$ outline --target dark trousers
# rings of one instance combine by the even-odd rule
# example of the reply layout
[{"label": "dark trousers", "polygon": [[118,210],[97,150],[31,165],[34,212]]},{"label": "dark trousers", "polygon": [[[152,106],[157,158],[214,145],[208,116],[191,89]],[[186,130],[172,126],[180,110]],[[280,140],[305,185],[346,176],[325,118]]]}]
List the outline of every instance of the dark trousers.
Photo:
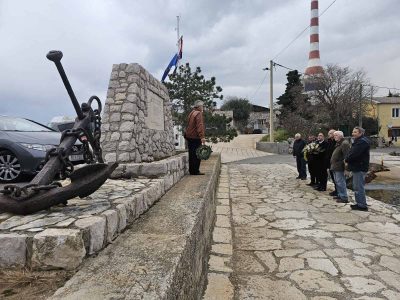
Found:
[{"label": "dark trousers", "polygon": [[337,191],[336,183],[334,177],[335,179],[334,174],[335,173],[331,170],[329,170],[331,178],[334,184],[335,190],[336,193]]},{"label": "dark trousers", "polygon": [[201,140],[199,139],[192,139],[188,138],[187,140],[188,144],[189,158],[189,173],[193,175],[193,174],[197,174],[201,171],[199,171],[201,160],[197,158],[196,154],[196,150],[200,145],[201,147]]},{"label": "dark trousers", "polygon": [[303,155],[298,156],[297,154],[296,159],[297,168],[299,175],[300,178],[305,178],[307,177],[306,172],[306,162],[303,156]]},{"label": "dark trousers", "polygon": [[322,162],[317,165],[317,182],[319,186],[319,187],[324,188],[326,189],[327,185],[327,180],[328,176],[327,169],[324,163]]},{"label": "dark trousers", "polygon": [[312,184],[316,184],[317,183],[316,174],[316,168],[315,161],[311,160],[309,160],[308,163],[308,169],[310,174],[311,182]]}]

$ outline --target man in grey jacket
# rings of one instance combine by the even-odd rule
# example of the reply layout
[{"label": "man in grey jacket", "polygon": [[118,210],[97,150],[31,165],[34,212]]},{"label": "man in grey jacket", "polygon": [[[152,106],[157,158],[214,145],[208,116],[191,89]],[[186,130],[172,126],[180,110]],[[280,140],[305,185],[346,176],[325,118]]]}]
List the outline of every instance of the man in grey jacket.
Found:
[{"label": "man in grey jacket", "polygon": [[345,165],[344,161],[348,154],[350,149],[350,145],[344,138],[343,131],[334,131],[333,135],[336,142],[336,145],[331,157],[330,164],[330,169],[333,173],[337,191],[336,202],[341,203],[349,203],[348,199],[346,182],[345,175]]}]

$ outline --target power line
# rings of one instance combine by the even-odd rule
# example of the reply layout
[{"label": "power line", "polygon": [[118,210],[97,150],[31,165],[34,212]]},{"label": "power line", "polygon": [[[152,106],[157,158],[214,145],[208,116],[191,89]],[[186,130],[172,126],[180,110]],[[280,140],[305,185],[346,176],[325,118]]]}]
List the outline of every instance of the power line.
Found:
[{"label": "power line", "polygon": [[[289,44],[285,47],[276,55],[274,57],[272,60],[274,60],[288,48],[305,32],[309,27],[310,29],[310,25],[309,25],[299,33]],[[334,0],[319,16],[320,17],[338,0]]]},{"label": "power line", "polygon": [[373,85],[368,85],[370,86],[378,88],[382,88],[390,90],[399,90],[400,92],[400,88],[389,87],[385,87]]},{"label": "power line", "polygon": [[253,95],[251,99],[255,99],[254,98],[263,84],[268,74],[269,73],[265,73],[264,77],[256,90]]}]

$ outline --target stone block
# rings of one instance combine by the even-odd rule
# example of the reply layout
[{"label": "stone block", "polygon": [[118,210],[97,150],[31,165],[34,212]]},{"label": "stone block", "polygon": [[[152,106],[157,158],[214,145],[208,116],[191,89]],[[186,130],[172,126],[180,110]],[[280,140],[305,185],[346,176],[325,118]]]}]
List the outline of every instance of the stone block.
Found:
[{"label": "stone block", "polygon": [[117,101],[121,101],[126,99],[126,93],[117,93],[115,96],[115,100]]},{"label": "stone block", "polygon": [[154,177],[163,176],[167,174],[167,164],[165,163],[159,162],[161,163],[154,163],[144,164],[142,165],[141,174],[143,176],[150,177]]},{"label": "stone block", "polygon": [[47,229],[42,232],[37,234],[33,237],[31,265],[35,269],[58,269],[58,268],[70,270],[77,268],[82,261],[86,253],[82,236],[81,230],[73,229]]},{"label": "stone block", "polygon": [[8,234],[0,234],[0,268],[20,267],[24,267],[26,262],[26,253],[27,247],[26,242],[27,236],[22,234],[21,235],[12,233]]},{"label": "stone block", "polygon": [[113,132],[111,135],[110,141],[112,142],[119,141],[120,137],[120,133],[118,132]]},{"label": "stone block", "polygon": [[119,122],[121,119],[121,114],[119,113],[113,113],[110,115],[109,122]]},{"label": "stone block", "polygon": [[106,219],[106,224],[107,242],[110,243],[116,236],[118,228],[118,215],[117,211],[113,210],[108,210],[102,213],[102,214]]},{"label": "stone block", "polygon": [[122,132],[126,132],[133,131],[134,127],[135,127],[135,123],[131,121],[124,121],[126,122],[122,122],[122,124],[120,126],[119,130]]},{"label": "stone block", "polygon": [[127,212],[126,208],[124,204],[118,204],[116,207],[118,214],[119,223],[118,224],[118,231],[121,232],[126,228],[127,222]]},{"label": "stone block", "polygon": [[136,200],[133,198],[122,198],[114,201],[114,204],[121,204],[125,206],[126,212],[126,222],[129,223],[133,222],[133,221],[136,217]]},{"label": "stone block", "polygon": [[129,150],[129,148],[130,142],[128,141],[121,141],[118,146],[118,150],[124,151]]},{"label": "stone block", "polygon": [[126,175],[128,178],[137,177],[139,176],[140,172],[141,165],[139,164],[126,164],[126,172],[125,170]]},{"label": "stone block", "polygon": [[120,153],[118,156],[118,161],[123,162],[129,162],[130,160],[130,153],[128,152],[122,152],[124,153]]},{"label": "stone block", "polygon": [[80,219],[75,222],[75,226],[79,228],[89,232],[89,254],[92,254],[102,249],[103,247],[105,234],[106,224],[106,219],[98,216],[94,216],[86,218]]},{"label": "stone block", "polygon": [[146,201],[144,195],[144,193],[139,193],[141,194],[136,194],[134,197],[135,202],[136,200],[136,214],[135,218],[139,217],[142,214],[146,211],[148,210],[147,202]]},{"label": "stone block", "polygon": [[116,162],[116,153],[107,153],[105,156],[105,161],[108,162]]},{"label": "stone block", "polygon": [[138,108],[136,104],[131,102],[127,102],[122,105],[122,109],[121,111],[122,113],[126,113],[137,114],[138,110]]}]

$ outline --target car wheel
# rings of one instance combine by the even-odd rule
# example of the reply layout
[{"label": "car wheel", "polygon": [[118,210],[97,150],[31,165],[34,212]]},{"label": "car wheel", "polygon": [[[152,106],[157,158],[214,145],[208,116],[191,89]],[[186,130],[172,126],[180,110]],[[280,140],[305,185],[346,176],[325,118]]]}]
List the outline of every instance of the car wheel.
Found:
[{"label": "car wheel", "polygon": [[0,182],[5,183],[18,181],[21,177],[21,168],[20,163],[18,159],[12,152],[5,150],[4,151],[0,151]]}]

